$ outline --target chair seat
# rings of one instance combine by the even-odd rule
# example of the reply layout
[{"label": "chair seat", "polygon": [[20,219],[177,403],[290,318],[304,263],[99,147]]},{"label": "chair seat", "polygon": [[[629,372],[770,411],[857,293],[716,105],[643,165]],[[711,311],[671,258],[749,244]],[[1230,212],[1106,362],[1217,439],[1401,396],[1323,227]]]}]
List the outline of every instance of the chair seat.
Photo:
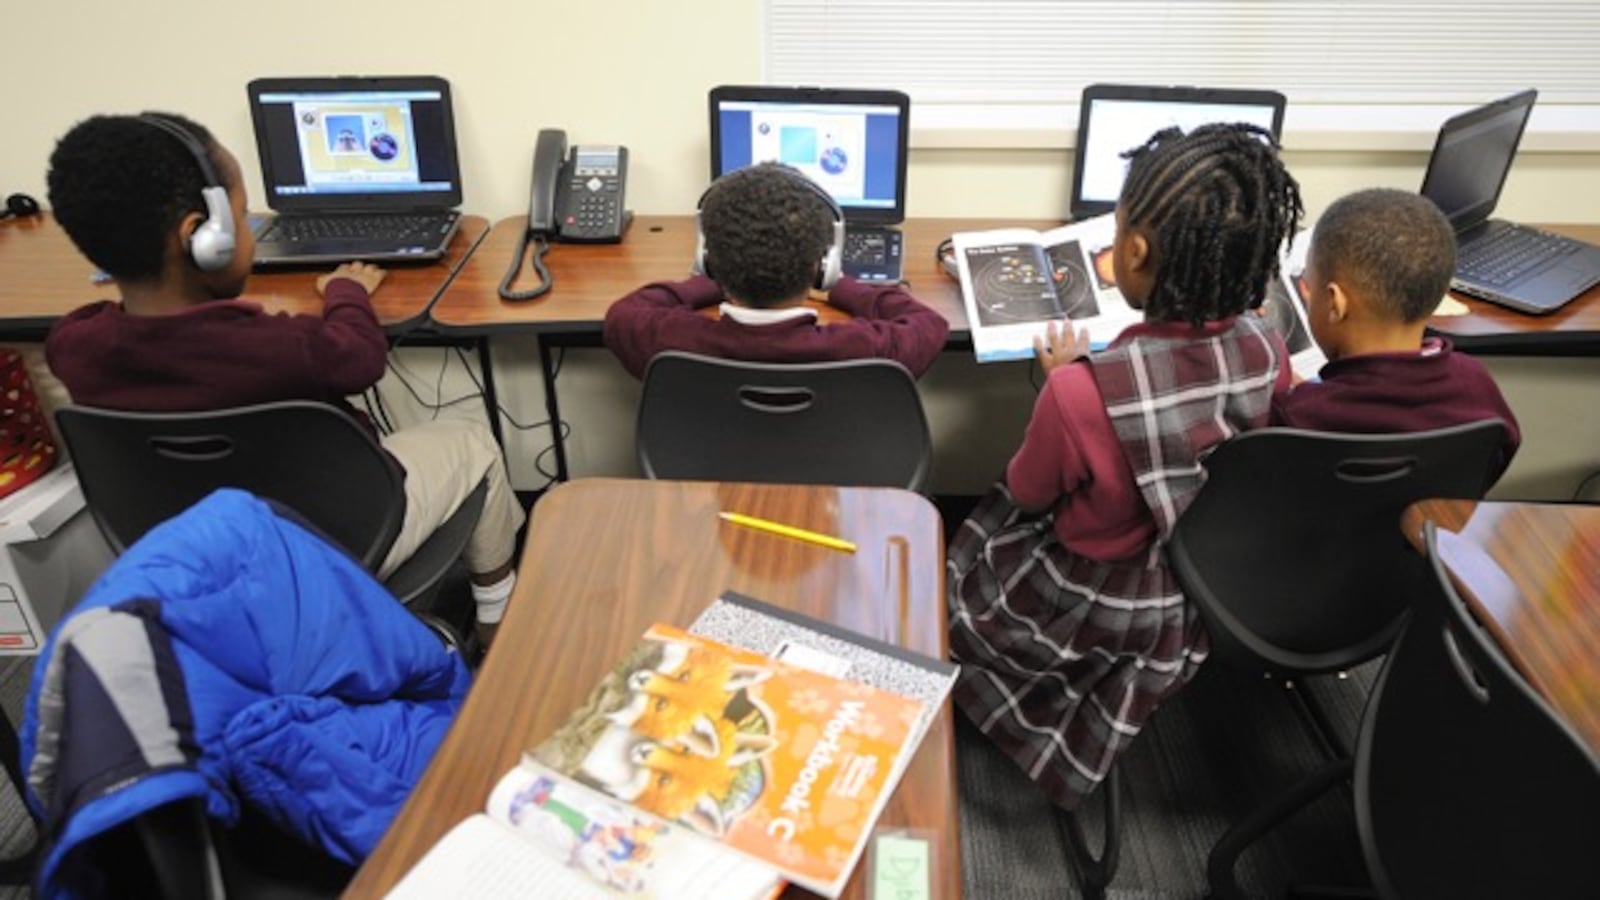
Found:
[{"label": "chair seat", "polygon": [[645,374],[637,425],[637,450],[641,468],[646,478],[899,487],[921,492],[927,486],[931,464],[931,437],[914,378],[898,363],[880,358],[818,363],[776,364],[734,361],[669,350],[655,356]]},{"label": "chair seat", "polygon": [[[87,505],[111,547],[119,553],[150,529],[222,487],[239,487],[293,512],[302,522],[352,554],[370,571],[378,570],[399,532],[405,515],[404,472],[363,425],[333,405],[310,401],[285,401],[204,412],[141,413],[72,406],[57,410],[57,420],[74,463]],[[460,555],[483,510],[488,485],[481,481],[466,501],[384,583],[404,604],[422,606]]]}]

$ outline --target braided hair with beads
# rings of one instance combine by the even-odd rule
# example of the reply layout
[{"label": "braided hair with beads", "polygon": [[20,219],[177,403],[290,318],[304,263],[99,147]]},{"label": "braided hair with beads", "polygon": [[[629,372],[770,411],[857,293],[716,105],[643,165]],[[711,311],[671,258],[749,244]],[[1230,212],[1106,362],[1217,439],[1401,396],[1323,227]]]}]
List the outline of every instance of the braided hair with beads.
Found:
[{"label": "braided hair with beads", "polygon": [[1269,132],[1247,124],[1203,125],[1186,134],[1173,127],[1156,133],[1146,143],[1125,153],[1130,168],[1117,207],[1122,227],[1142,230],[1151,246],[1155,264],[1154,283],[1143,309],[1147,320],[1200,323],[1239,314],[1262,304],[1269,280],[1278,274],[1280,248],[1296,232],[1304,212],[1299,186],[1278,157],[1278,145]]}]

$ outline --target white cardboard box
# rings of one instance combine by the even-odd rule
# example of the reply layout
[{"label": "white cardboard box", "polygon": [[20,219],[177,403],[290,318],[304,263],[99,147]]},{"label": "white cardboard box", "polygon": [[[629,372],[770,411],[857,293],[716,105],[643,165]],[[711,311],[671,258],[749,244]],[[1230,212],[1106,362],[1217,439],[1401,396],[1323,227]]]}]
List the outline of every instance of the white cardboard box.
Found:
[{"label": "white cardboard box", "polygon": [[45,635],[13,556],[13,546],[48,538],[84,508],[84,502],[73,468],[69,464],[61,463],[42,478],[0,501],[0,655],[35,654],[41,649]]}]

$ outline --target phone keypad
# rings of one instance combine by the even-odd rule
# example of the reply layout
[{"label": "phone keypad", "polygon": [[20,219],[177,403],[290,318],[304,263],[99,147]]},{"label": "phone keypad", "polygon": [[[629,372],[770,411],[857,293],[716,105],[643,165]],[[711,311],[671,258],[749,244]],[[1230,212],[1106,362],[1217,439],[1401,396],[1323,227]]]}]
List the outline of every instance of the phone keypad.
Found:
[{"label": "phone keypad", "polygon": [[620,233],[623,219],[622,202],[622,167],[617,164],[595,164],[573,166],[566,186],[568,201],[567,212],[561,224],[562,234],[569,238],[605,239]]}]

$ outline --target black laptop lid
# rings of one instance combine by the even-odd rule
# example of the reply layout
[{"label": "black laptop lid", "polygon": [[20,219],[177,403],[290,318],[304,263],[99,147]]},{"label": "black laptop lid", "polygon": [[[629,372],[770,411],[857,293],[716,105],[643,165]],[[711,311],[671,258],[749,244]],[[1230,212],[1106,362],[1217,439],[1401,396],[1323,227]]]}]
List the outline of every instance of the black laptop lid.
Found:
[{"label": "black laptop lid", "polygon": [[910,97],[899,91],[757,86],[719,86],[709,94],[711,178],[757,162],[776,161],[792,165],[816,181],[837,200],[848,223],[891,224],[904,221]]},{"label": "black laptop lid", "polygon": [[281,213],[361,211],[438,210],[455,208],[461,202],[462,194],[449,85],[443,78],[424,76],[384,76],[380,77],[262,78],[248,84],[249,99],[268,206]]},{"label": "black laptop lid", "polygon": [[1121,154],[1144,143],[1160,129],[1176,126],[1188,131],[1203,124],[1246,122],[1270,131],[1275,138],[1280,138],[1287,99],[1280,92],[1261,90],[1093,84],[1082,92],[1069,209],[1074,220],[1112,212],[1120,195],[1128,164]]},{"label": "black laptop lid", "polygon": [[1438,206],[1459,234],[1487,220],[1496,206],[1537,95],[1536,91],[1530,89],[1458,115],[1446,121],[1439,132],[1420,193]]}]

